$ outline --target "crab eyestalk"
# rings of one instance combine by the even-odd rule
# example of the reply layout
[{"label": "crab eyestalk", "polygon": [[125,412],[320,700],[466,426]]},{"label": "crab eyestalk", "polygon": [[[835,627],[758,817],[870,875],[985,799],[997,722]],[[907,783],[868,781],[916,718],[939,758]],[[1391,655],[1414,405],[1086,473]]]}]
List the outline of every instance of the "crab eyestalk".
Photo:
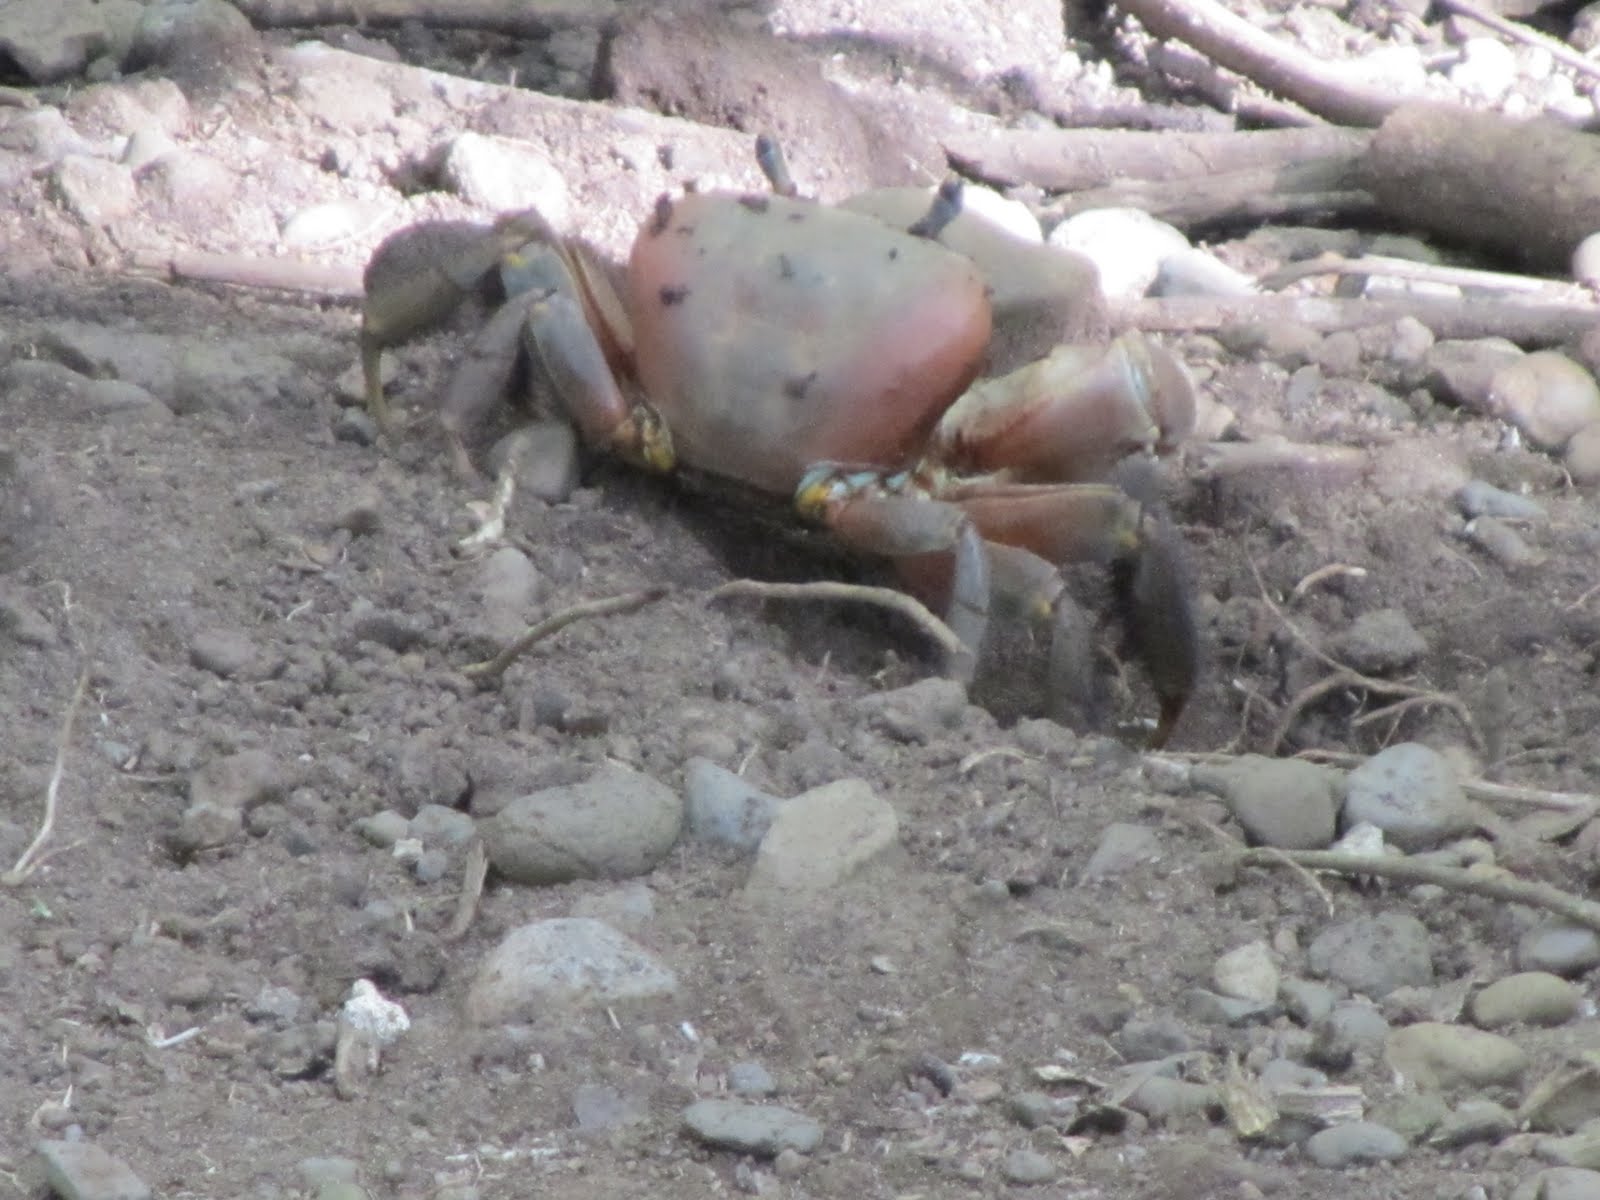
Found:
[{"label": "crab eyestalk", "polygon": [[780,145],[772,135],[763,133],[757,137],[755,151],[758,164],[776,195],[792,198],[798,196],[798,189],[790,173]]},{"label": "crab eyestalk", "polygon": [[939,187],[927,212],[906,230],[910,235],[936,241],[947,226],[960,216],[963,206],[964,186],[960,178],[952,177],[945,180]]}]

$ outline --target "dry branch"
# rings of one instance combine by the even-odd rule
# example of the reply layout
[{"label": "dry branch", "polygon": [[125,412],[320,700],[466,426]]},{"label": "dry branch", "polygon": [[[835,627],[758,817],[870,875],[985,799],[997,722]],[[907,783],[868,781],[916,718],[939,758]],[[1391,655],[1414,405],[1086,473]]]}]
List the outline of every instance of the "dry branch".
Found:
[{"label": "dry branch", "polygon": [[53,834],[59,805],[59,793],[75,721],[87,688],[89,669],[86,661],[79,674],[63,718],[57,742],[55,759],[46,789],[44,811],[38,831],[11,869],[0,876],[0,886],[17,886],[26,880],[44,859],[44,850]]},{"label": "dry branch", "polygon": [[433,28],[473,29],[519,36],[544,35],[557,29],[582,24],[600,24],[615,18],[619,7],[613,0],[386,0],[234,0],[237,7],[260,29],[337,24],[391,26],[414,20]]},{"label": "dry branch", "polygon": [[1366,159],[1367,186],[1390,218],[1420,226],[1444,237],[1497,251],[1530,266],[1567,270],[1573,249],[1586,236],[1600,229],[1600,143],[1592,136],[1550,119],[1517,120],[1447,104],[1410,103],[1396,111],[1374,135]]},{"label": "dry branch", "polygon": [[1507,299],[1527,297],[1540,302],[1564,304],[1586,302],[1587,293],[1577,285],[1541,277],[1420,262],[1376,255],[1347,258],[1335,255],[1324,255],[1313,259],[1292,263],[1258,278],[1257,283],[1265,290],[1277,290],[1301,279],[1326,275],[1380,278],[1429,283],[1503,294]]},{"label": "dry branch", "polygon": [[1183,228],[1221,223],[1256,222],[1334,214],[1357,215],[1372,212],[1376,203],[1362,185],[1360,159],[1336,155],[1284,166],[1256,167],[1184,179],[1154,181],[1133,179],[1073,193],[1052,204],[1050,211],[1060,216],[1106,207],[1134,207]]},{"label": "dry branch", "polygon": [[1354,164],[1365,152],[1370,134],[1323,125],[1304,129],[1188,133],[1161,131],[1093,129],[961,131],[947,135],[942,143],[953,165],[964,173],[1003,187],[1031,183],[1049,191],[1071,191],[1108,186],[1123,180],[1183,180],[1186,186],[1207,176],[1257,168],[1280,168],[1319,159],[1342,158]]},{"label": "dry branch", "polygon": [[1115,324],[1158,333],[1213,332],[1229,324],[1289,320],[1324,333],[1391,324],[1409,315],[1428,327],[1438,339],[1467,339],[1500,336],[1526,347],[1546,347],[1578,338],[1600,322],[1600,307],[1590,304],[1534,304],[1475,297],[1458,299],[1415,296],[1393,301],[1318,297],[1255,296],[1234,298],[1180,297],[1141,300],[1122,305],[1111,315]]},{"label": "dry branch", "polygon": [[577,604],[554,614],[531,626],[490,660],[469,665],[463,668],[463,674],[484,684],[498,679],[508,667],[537,643],[548,638],[576,621],[591,618],[632,613],[664,597],[668,589],[658,587]]},{"label": "dry branch", "polygon": [[134,271],[155,274],[170,281],[223,283],[237,286],[284,290],[342,299],[359,299],[363,292],[362,269],[358,266],[346,266],[312,263],[294,259],[182,250],[170,254],[134,253],[129,264]]},{"label": "dry branch", "polygon": [[1409,858],[1397,857],[1373,857],[1329,851],[1272,850],[1250,850],[1239,856],[1240,865],[1261,867],[1291,864],[1310,870],[1332,871],[1351,875],[1385,878],[1413,884],[1430,884],[1453,890],[1543,909],[1585,927],[1600,931],[1600,904],[1545,884]]},{"label": "dry branch", "polygon": [[1321,61],[1255,27],[1212,0],[1121,0],[1120,8],[1137,18],[1153,36],[1183,41],[1222,66],[1246,76],[1271,93],[1294,102],[1333,123],[1361,127],[1377,127],[1399,102],[1394,96],[1341,77],[1337,67]]}]

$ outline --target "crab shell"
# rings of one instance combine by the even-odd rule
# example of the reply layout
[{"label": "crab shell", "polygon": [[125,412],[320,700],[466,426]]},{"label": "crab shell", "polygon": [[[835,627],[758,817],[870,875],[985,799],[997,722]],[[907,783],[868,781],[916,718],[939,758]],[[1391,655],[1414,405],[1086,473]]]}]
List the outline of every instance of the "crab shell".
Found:
[{"label": "crab shell", "polygon": [[820,461],[898,468],[915,460],[942,414],[979,374],[991,336],[991,313],[985,281],[971,261],[933,242],[888,228],[874,219],[779,196],[688,195],[672,205],[668,219],[645,226],[634,245],[627,275],[627,308],[633,324],[637,380],[668,426],[679,462],[776,492],[791,492],[808,469]]}]

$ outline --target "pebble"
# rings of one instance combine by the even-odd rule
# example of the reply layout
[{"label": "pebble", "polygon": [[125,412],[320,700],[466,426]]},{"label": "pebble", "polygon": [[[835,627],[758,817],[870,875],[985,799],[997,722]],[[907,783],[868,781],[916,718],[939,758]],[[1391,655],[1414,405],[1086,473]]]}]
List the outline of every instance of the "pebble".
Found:
[{"label": "pebble", "polygon": [[601,921],[584,918],[555,918],[524,925],[510,931],[482,962],[467,995],[466,1007],[470,1019],[484,1025],[524,1020],[558,1006],[619,1003],[671,996],[677,992],[676,974],[632,940]]},{"label": "pebble", "polygon": [[570,915],[597,919],[625,931],[636,931],[648,925],[656,916],[655,892],[643,882],[631,881],[610,889],[581,897],[573,905]]},{"label": "pebble", "polygon": [[281,227],[280,238],[286,249],[310,250],[346,240],[371,228],[382,215],[370,203],[340,200],[315,204],[299,209],[287,218]]},{"label": "pebble", "polygon": [[640,1123],[649,1118],[648,1104],[643,1097],[624,1093],[613,1087],[591,1082],[578,1084],[574,1091],[571,1102],[574,1117],[580,1134],[593,1135]]},{"label": "pebble", "polygon": [[925,744],[954,728],[965,715],[968,699],[965,687],[955,680],[935,677],[921,680],[908,686],[864,697],[856,702],[855,708],[865,716],[869,727],[897,741],[909,744]]},{"label": "pebble", "polygon": [[36,1144],[35,1151],[43,1162],[47,1185],[62,1200],[150,1200],[153,1191],[124,1163],[93,1142],[45,1140]]},{"label": "pebble", "polygon": [[1600,932],[1581,926],[1552,923],[1531,928],[1519,939],[1515,956],[1518,967],[1524,971],[1543,971],[1569,978],[1584,974],[1600,964]]},{"label": "pebble", "polygon": [[86,225],[102,227],[122,221],[132,215],[138,206],[139,199],[132,172],[126,166],[85,155],[71,154],[62,157],[55,165],[50,176],[51,188],[68,210]]},{"label": "pebble", "polygon": [[1181,1000],[1184,1013],[1194,1021],[1209,1025],[1240,1026],[1268,1021],[1280,1014],[1275,1000],[1262,1001],[1225,996],[1202,988],[1188,988],[1182,993]]},{"label": "pebble", "polygon": [[783,800],[754,786],[742,777],[704,758],[689,758],[685,766],[685,805],[687,834],[693,839],[745,851],[755,851],[767,833]]},{"label": "pebble", "polygon": [[238,180],[232,171],[214,158],[197,151],[181,149],[162,156],[143,166],[133,176],[147,216],[157,223],[182,227],[190,236],[214,228],[231,218],[232,203],[238,190]]},{"label": "pebble", "polygon": [[385,809],[359,819],[355,824],[356,831],[374,846],[387,849],[409,835],[410,821],[401,814],[391,809]]},{"label": "pebble", "polygon": [[1357,670],[1369,674],[1380,674],[1405,669],[1421,659],[1428,651],[1428,644],[1403,611],[1393,608],[1383,608],[1361,614],[1348,628],[1333,641],[1333,653]]},{"label": "pebble", "polygon": [[1525,521],[1544,520],[1547,515],[1545,508],[1535,500],[1494,486],[1482,480],[1474,479],[1465,484],[1457,491],[1455,498],[1458,508],[1467,518],[1490,517],[1504,520]]},{"label": "pebble", "polygon": [[1192,295],[1196,296],[1241,297],[1256,294],[1259,290],[1253,278],[1225,264],[1210,252],[1196,247],[1185,247],[1169,253],[1162,258],[1151,290],[1154,295],[1163,297]]},{"label": "pebble", "polygon": [[777,1094],[777,1084],[769,1070],[762,1063],[751,1061],[741,1061],[730,1065],[727,1072],[728,1086],[733,1093],[740,1096],[765,1098]]},{"label": "pebble", "polygon": [[1466,1100],[1449,1113],[1439,1124],[1429,1140],[1435,1145],[1444,1148],[1453,1148],[1483,1142],[1497,1142],[1515,1132],[1517,1127],[1516,1117],[1502,1105],[1489,1100]]},{"label": "pebble", "polygon": [[1518,1024],[1549,1026],[1564,1024],[1582,1015],[1585,1003],[1582,991],[1569,981],[1549,972],[1533,971],[1514,974],[1493,982],[1473,996],[1469,1005],[1470,1018],[1480,1027],[1489,1029]]},{"label": "pebble", "polygon": [[1196,764],[1190,778],[1195,785],[1220,796],[1253,843],[1287,849],[1325,849],[1334,838],[1342,783],[1339,773],[1309,762],[1249,755],[1226,764]]},{"label": "pebble", "polygon": [[490,864],[506,878],[519,884],[542,885],[587,878],[628,878],[646,873],[664,858],[679,837],[684,817],[684,798],[656,780],[612,760],[582,782],[549,788],[510,800],[497,814],[479,823]]},{"label": "pebble", "polygon": [[1141,863],[1159,860],[1161,850],[1159,836],[1153,828],[1144,825],[1116,822],[1106,828],[1083,870],[1080,881],[1088,881],[1120,874]]},{"label": "pebble", "polygon": [[474,587],[482,605],[475,631],[497,643],[507,642],[521,634],[528,624],[529,609],[540,598],[543,582],[541,575],[528,557],[515,547],[502,546],[486,557],[479,566]]},{"label": "pebble", "polygon": [[476,834],[476,823],[471,815],[444,805],[430,803],[422,805],[408,824],[407,835],[431,846],[458,846],[468,844]]},{"label": "pebble", "polygon": [[1564,463],[1574,482],[1582,487],[1600,483],[1600,421],[1578,430],[1567,444],[1564,457]]},{"label": "pebble", "polygon": [[1520,572],[1542,564],[1543,556],[1529,544],[1517,531],[1500,519],[1482,516],[1469,522],[1463,531],[1467,539],[1501,565],[1508,572]]},{"label": "pebble", "polygon": [[1375,999],[1404,985],[1431,986],[1434,979],[1429,933],[1421,921],[1408,913],[1390,912],[1375,916],[1356,916],[1325,927],[1313,940],[1307,950],[1307,962],[1313,972]]},{"label": "pebble", "polygon": [[778,1105],[753,1103],[735,1100],[707,1099],[691,1105],[681,1114],[685,1129],[695,1138],[711,1146],[770,1158],[787,1149],[804,1154],[812,1152],[821,1144],[823,1130],[820,1124],[800,1112]]},{"label": "pebble", "polygon": [[1271,950],[1266,941],[1257,940],[1238,947],[1220,956],[1214,963],[1212,969],[1212,983],[1223,996],[1264,1004],[1275,1001],[1279,992],[1280,974]]},{"label": "pebble", "polygon": [[1279,1001],[1288,1015],[1303,1026],[1310,1026],[1330,1015],[1338,998],[1334,989],[1322,983],[1311,980],[1293,978],[1282,981],[1279,991]]},{"label": "pebble", "polygon": [[1348,773],[1342,819],[1345,828],[1366,822],[1383,831],[1386,839],[1406,850],[1429,849],[1474,828],[1474,815],[1447,758],[1421,743],[1397,743],[1374,756]]},{"label": "pebble", "polygon": [[1220,1096],[1215,1086],[1153,1074],[1141,1083],[1123,1103],[1126,1107],[1145,1116],[1153,1123],[1170,1125],[1191,1118],[1206,1120],[1220,1105]]},{"label": "pebble", "polygon": [[1558,351],[1536,351],[1502,367],[1493,375],[1487,397],[1490,413],[1515,425],[1534,446],[1559,452],[1578,430],[1600,422],[1600,387],[1588,370]]},{"label": "pebble", "polygon": [[897,845],[899,825],[895,810],[863,780],[846,779],[804,792],[779,807],[761,844],[746,887],[749,892],[775,894],[797,891],[821,891],[833,887]]},{"label": "pebble", "polygon": [[1520,1183],[1511,1194],[1510,1200],[1600,1200],[1600,1171],[1571,1167],[1551,1167],[1540,1171]]},{"label": "pebble", "polygon": [[1535,1152],[1539,1158],[1558,1165],[1580,1167],[1591,1169],[1600,1168],[1600,1129],[1591,1124],[1566,1137],[1545,1136],[1539,1139],[1535,1146]]},{"label": "pebble", "polygon": [[232,678],[243,672],[254,660],[258,652],[255,644],[247,635],[239,631],[217,629],[200,632],[190,643],[190,661],[198,668],[212,672],[222,678]]},{"label": "pebble", "polygon": [[572,224],[571,201],[565,178],[540,146],[520,140],[463,132],[454,137],[444,155],[441,175],[450,188],[470,203],[494,213],[533,208],[559,233],[566,232]]},{"label": "pebble", "polygon": [[1405,1138],[1393,1130],[1371,1121],[1354,1121],[1324,1129],[1308,1138],[1304,1145],[1307,1156],[1321,1168],[1335,1169],[1359,1164],[1394,1161],[1404,1157],[1409,1147]]},{"label": "pebble", "polygon": [[1140,209],[1119,207],[1087,210],[1069,217],[1054,228],[1047,239],[1048,244],[1072,250],[1091,260],[1098,270],[1102,291],[1107,300],[1114,303],[1139,299],[1147,294],[1159,275],[1162,263],[1168,256],[1190,249],[1189,240],[1181,231]]},{"label": "pebble", "polygon": [[514,476],[517,493],[553,504],[567,502],[579,483],[579,449],[576,432],[569,422],[560,420],[541,420],[532,422],[508,434],[494,445],[486,457],[485,463],[488,473],[498,475],[506,461],[514,458]]},{"label": "pebble", "polygon": [[1412,1143],[1419,1142],[1442,1124],[1451,1111],[1445,1099],[1436,1092],[1422,1091],[1393,1095],[1373,1106],[1367,1114],[1368,1118],[1396,1131]]},{"label": "pebble", "polygon": [[1519,360],[1525,353],[1511,341],[1499,338],[1467,340],[1447,339],[1436,342],[1427,355],[1425,385],[1439,400],[1476,413],[1490,415],[1488,396],[1495,373],[1503,367]]},{"label": "pebble", "polygon": [[1593,1132],[1600,1119],[1600,1068],[1582,1058],[1557,1068],[1530,1088],[1519,1110],[1518,1117],[1528,1128],[1536,1131],[1570,1133]]},{"label": "pebble", "polygon": [[1445,1022],[1421,1022],[1391,1031],[1384,1052],[1390,1066],[1417,1087],[1447,1090],[1459,1086],[1483,1087],[1515,1084],[1527,1068],[1528,1056],[1517,1043],[1500,1035]]},{"label": "pebble", "polygon": [[1137,1062],[1158,1060],[1190,1052],[1195,1046],[1195,1041],[1185,1026],[1172,1014],[1158,1014],[1147,1017],[1134,1017],[1125,1022],[1115,1036],[1116,1047],[1126,1059]]},{"label": "pebble", "polygon": [[1023,1148],[1009,1152],[1002,1163],[1001,1174],[1008,1182],[1023,1186],[1037,1185],[1049,1182],[1057,1176],[1057,1167],[1046,1155],[1034,1150]]},{"label": "pebble", "polygon": [[305,1188],[315,1190],[329,1183],[353,1183],[358,1180],[360,1172],[359,1164],[351,1158],[331,1157],[309,1157],[297,1163],[297,1171]]}]

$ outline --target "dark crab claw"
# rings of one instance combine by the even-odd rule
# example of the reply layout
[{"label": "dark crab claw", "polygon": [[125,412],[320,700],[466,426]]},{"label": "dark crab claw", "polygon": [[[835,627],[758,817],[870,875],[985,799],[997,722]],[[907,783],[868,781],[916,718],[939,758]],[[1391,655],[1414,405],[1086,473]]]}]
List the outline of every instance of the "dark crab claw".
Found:
[{"label": "dark crab claw", "polygon": [[1142,506],[1133,547],[1112,563],[1111,578],[1116,607],[1132,650],[1145,670],[1158,699],[1159,719],[1150,739],[1151,749],[1164,746],[1195,687],[1200,654],[1191,578],[1182,541],[1162,503],[1151,494],[1156,486],[1143,467],[1121,472],[1123,486]]}]

